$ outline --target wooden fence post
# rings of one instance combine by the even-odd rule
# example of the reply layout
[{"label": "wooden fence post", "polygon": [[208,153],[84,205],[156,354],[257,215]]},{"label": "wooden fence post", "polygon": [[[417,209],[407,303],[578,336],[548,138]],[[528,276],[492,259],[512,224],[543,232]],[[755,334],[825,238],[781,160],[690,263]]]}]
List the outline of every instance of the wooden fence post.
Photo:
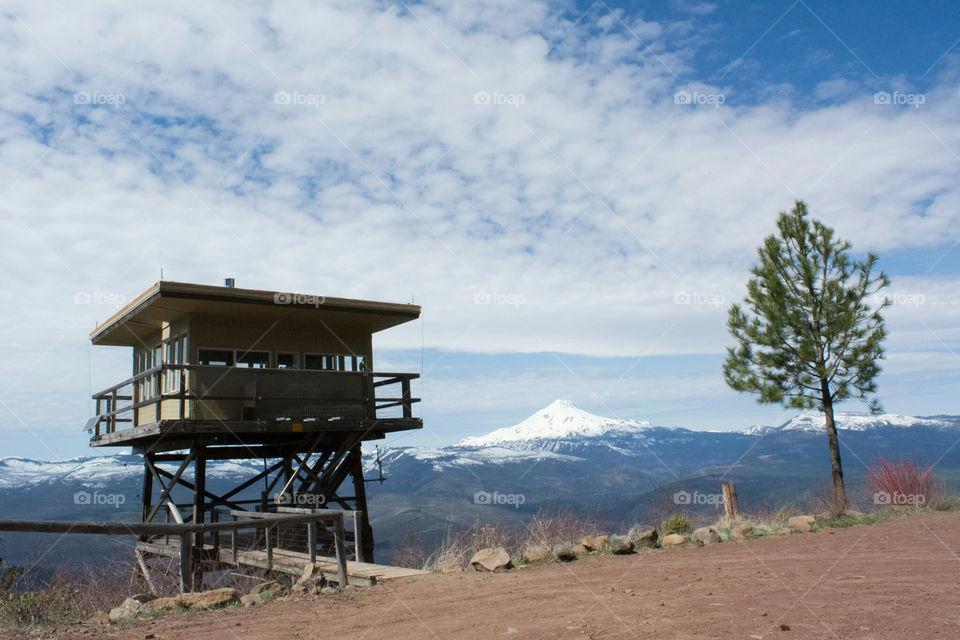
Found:
[{"label": "wooden fence post", "polygon": [[735,485],[735,483],[722,483],[723,496],[725,511],[725,515],[728,522],[733,522],[739,518],[739,510]]}]

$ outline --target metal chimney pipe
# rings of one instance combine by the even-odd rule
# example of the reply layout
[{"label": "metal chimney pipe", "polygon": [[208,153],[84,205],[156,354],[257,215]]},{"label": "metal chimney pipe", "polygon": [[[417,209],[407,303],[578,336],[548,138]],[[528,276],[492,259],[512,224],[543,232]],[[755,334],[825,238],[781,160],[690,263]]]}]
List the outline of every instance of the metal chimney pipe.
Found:
[{"label": "metal chimney pipe", "polygon": [[235,287],[235,279],[233,278],[225,278],[224,283],[225,286],[231,288]]}]

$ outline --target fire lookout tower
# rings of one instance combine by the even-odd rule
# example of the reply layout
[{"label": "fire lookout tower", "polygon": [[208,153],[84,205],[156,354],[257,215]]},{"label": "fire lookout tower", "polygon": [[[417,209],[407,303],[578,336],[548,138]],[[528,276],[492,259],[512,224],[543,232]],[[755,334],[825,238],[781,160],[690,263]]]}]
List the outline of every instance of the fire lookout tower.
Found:
[{"label": "fire lookout tower", "polygon": [[[164,518],[197,525],[218,520],[220,513],[289,511],[304,506],[354,512],[354,560],[373,562],[373,538],[368,516],[360,445],[393,432],[422,428],[422,419],[413,416],[410,384],[419,374],[375,372],[371,340],[374,333],[419,318],[419,306],[235,288],[229,279],[224,287],[162,281],[152,286],[91,333],[93,345],[132,347],[133,377],[95,394],[96,414],[87,424],[93,447],[128,446],[143,456],[142,521],[148,523]],[[208,482],[208,461],[245,461],[252,476],[224,490]],[[218,558],[206,557],[202,535],[194,545],[196,571],[216,564]],[[158,552],[156,541],[141,537],[137,550]],[[192,499],[176,503],[173,490]]]}]

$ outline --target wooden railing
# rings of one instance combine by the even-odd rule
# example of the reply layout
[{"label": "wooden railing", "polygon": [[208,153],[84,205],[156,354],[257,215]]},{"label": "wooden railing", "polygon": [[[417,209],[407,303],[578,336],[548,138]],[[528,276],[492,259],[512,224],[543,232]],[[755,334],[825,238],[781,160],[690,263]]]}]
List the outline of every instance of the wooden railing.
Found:
[{"label": "wooden railing", "polygon": [[239,561],[238,532],[243,529],[265,530],[265,549],[268,567],[272,566],[276,537],[271,533],[279,526],[305,524],[307,528],[307,551],[310,563],[315,563],[317,559],[316,552],[317,528],[325,522],[332,522],[338,581],[341,588],[348,584],[345,545],[344,513],[336,510],[325,510],[302,514],[284,514],[235,511],[229,513],[235,520],[193,524],[122,523],[37,521],[0,520],[0,531],[73,534],[130,535],[143,536],[179,536],[180,592],[192,591],[194,583],[194,548],[203,550],[204,538],[209,533],[213,538],[213,557],[219,557],[220,531],[231,531],[231,551],[233,562]]},{"label": "wooden railing", "polygon": [[[412,404],[421,401],[411,395],[411,381],[420,376],[414,373],[398,373],[228,367],[208,365],[161,364],[92,395],[96,405],[96,413],[84,428],[96,437],[115,432],[120,429],[165,419],[178,420],[248,420],[265,422],[276,420],[376,420],[380,411],[400,406],[403,418],[413,418]],[[377,393],[383,387],[397,384],[401,386],[399,396],[378,398]],[[232,388],[242,387],[242,393],[232,392]],[[212,415],[204,419],[204,412]]]}]

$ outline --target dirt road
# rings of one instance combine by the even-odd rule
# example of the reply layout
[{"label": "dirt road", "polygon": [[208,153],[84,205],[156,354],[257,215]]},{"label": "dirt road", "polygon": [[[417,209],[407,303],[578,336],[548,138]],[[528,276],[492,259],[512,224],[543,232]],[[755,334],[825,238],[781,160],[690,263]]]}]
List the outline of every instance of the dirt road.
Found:
[{"label": "dirt road", "polygon": [[921,514],[880,524],[704,547],[648,551],[630,556],[585,557],[568,564],[520,568],[504,574],[437,574],[334,595],[275,601],[251,608],[173,615],[123,628],[77,627],[57,633],[58,638],[257,639],[292,638],[315,639],[445,639],[503,638],[517,639],[590,638],[596,639],[699,638],[960,638],[960,513]]}]

